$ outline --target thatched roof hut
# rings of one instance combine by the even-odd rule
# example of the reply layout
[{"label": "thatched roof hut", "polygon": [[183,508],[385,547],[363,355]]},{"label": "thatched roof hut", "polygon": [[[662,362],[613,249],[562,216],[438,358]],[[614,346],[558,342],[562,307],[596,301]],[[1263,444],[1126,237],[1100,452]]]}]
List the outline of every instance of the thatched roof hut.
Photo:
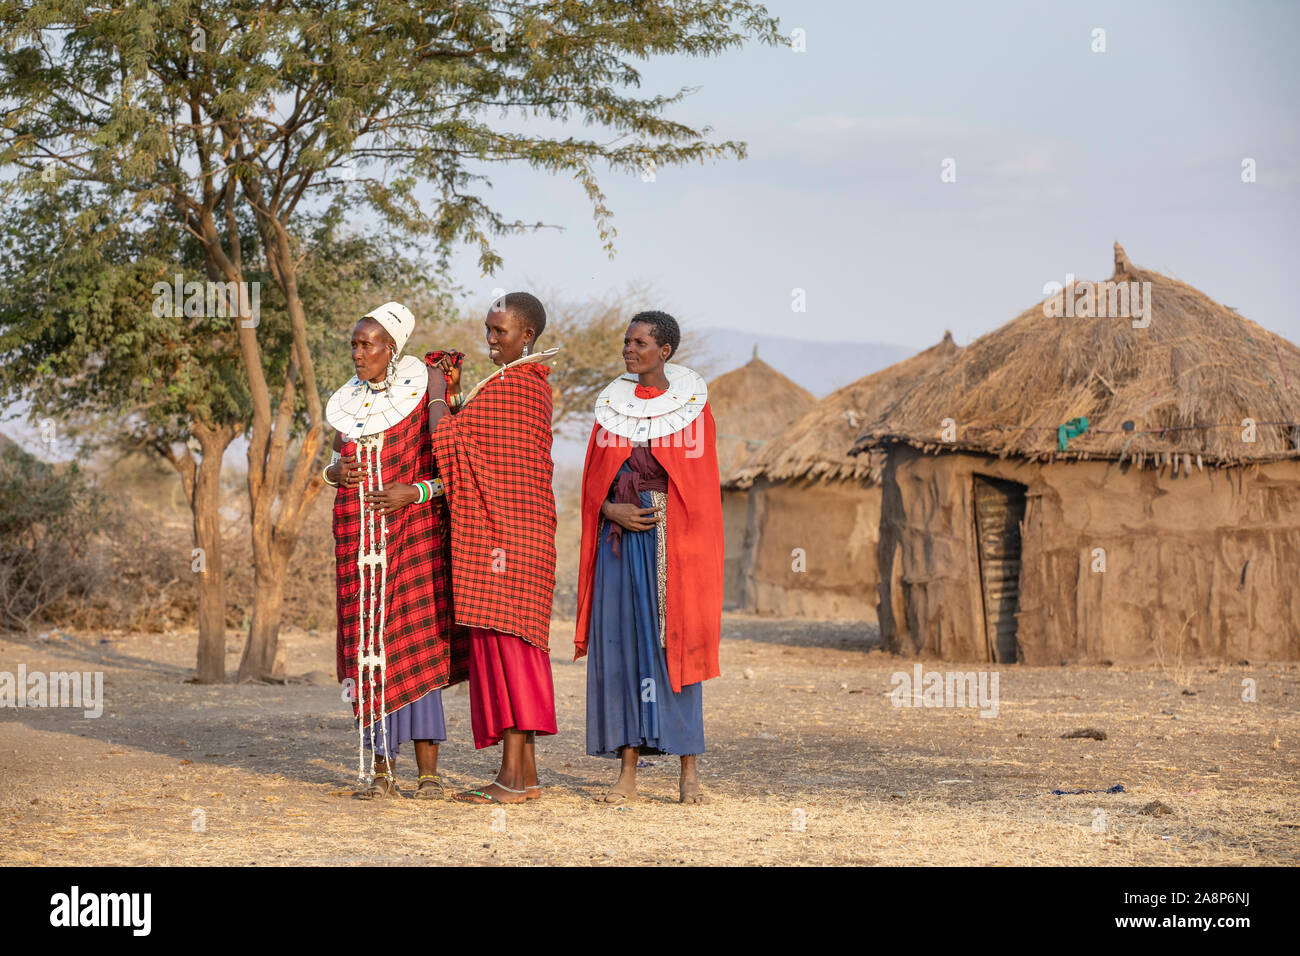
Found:
[{"label": "thatched roof hut", "polygon": [[789,425],[774,439],[755,452],[724,483],[725,487],[748,488],[759,478],[774,482],[796,480],[867,478],[869,473],[868,459],[848,454],[862,431],[905,391],[937,365],[947,362],[959,351],[949,330],[938,344],[884,369],[866,376],[826,396]]},{"label": "thatched roof hut", "polygon": [[[717,425],[717,447],[721,480],[725,482],[746,459],[806,410],[815,400],[812,394],[760,359],[755,348],[753,359],[744,365],[720,376],[709,383],[709,403]],[[723,492],[725,562],[724,599],[730,607],[737,602],[739,582],[738,572],[744,537],[748,492],[734,488]]]},{"label": "thatched roof hut", "polygon": [[719,465],[722,479],[726,481],[750,456],[778,434],[816,401],[812,394],[758,357],[756,349],[753,358],[746,364],[719,376],[709,383],[709,404],[717,423]]},{"label": "thatched roof hut", "polygon": [[[879,464],[883,494],[879,549],[881,631],[894,650],[949,658],[1040,663],[1080,660],[1145,660],[1180,655],[1293,658],[1300,655],[1300,500],[1300,349],[1178,280],[1134,266],[1116,243],[1114,276],[1104,283],[1075,283],[968,346],[955,360],[905,393],[866,429],[853,450]],[[1129,290],[1129,310],[1116,309],[1121,286]]]},{"label": "thatched roof hut", "polygon": [[862,428],[916,381],[952,359],[960,351],[948,332],[940,343],[883,370],[870,374],[828,395],[757,451],[723,484],[728,493],[750,491],[740,567],[739,607],[756,613],[867,620],[875,616],[876,538],[880,500],[867,457],[852,458],[848,452]]}]

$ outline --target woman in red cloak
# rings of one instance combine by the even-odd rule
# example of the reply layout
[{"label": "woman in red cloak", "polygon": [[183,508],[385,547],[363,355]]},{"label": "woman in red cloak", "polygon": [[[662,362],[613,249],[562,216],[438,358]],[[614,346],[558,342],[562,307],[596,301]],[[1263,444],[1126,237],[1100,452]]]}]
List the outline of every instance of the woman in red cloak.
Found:
[{"label": "woman in red cloak", "polygon": [[680,802],[704,803],[695,757],[704,751],[702,682],[719,674],[718,657],[723,589],[723,529],[715,428],[704,380],[690,369],[667,363],[681,341],[678,325],[670,315],[652,311],[634,315],[625,335],[623,353],[627,373],[609,385],[599,396],[584,471],[582,499],[582,532],[575,659],[588,654],[587,750],[590,755],[621,756],[621,775],[602,800],[619,804],[636,796],[636,765],[642,752],[681,756]]},{"label": "woman in red cloak", "polygon": [[[513,292],[498,300],[485,319],[485,336],[492,362],[500,367],[471,391],[455,414],[441,418],[431,438],[451,513],[451,571],[456,623],[469,629],[469,681],[472,730],[476,749],[502,744],[502,763],[492,783],[455,795],[455,799],[476,804],[520,803],[541,798],[535,755],[535,736],[557,733],[548,643],[556,561],[555,542],[556,515],[552,486],[552,397],[545,360],[556,351],[537,352],[534,347],[546,324],[543,304],[529,293]],[[459,387],[459,369],[449,371],[449,383],[430,382],[437,395]],[[444,367],[442,353],[431,353],[425,361]]]},{"label": "woman in red cloak", "polygon": [[430,430],[446,409],[446,398],[431,393],[430,384],[442,388],[445,377],[402,351],[414,327],[414,317],[403,304],[389,301],[361,319],[352,332],[351,349],[356,375],[330,398],[325,417],[336,430],[333,459],[321,477],[338,488],[333,509],[337,588],[337,669],[359,724],[359,776],[372,784],[358,795],[366,799],[400,796],[393,770],[401,743],[412,740],[419,777],[416,798],[441,798],[444,789],[437,768],[439,743],[447,738],[440,689],[466,678],[467,662],[463,642],[453,640],[448,517],[433,459]]}]

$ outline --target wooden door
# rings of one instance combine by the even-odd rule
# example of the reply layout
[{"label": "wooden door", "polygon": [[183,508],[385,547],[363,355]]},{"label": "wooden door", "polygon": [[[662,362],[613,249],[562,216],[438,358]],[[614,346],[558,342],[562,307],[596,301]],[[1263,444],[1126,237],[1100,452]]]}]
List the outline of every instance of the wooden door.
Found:
[{"label": "wooden door", "polygon": [[986,648],[989,660],[1001,663],[1013,663],[1017,661],[1016,620],[1020,590],[1021,527],[1025,511],[1025,486],[1014,482],[974,475],[974,498],[980,574],[986,633]]}]

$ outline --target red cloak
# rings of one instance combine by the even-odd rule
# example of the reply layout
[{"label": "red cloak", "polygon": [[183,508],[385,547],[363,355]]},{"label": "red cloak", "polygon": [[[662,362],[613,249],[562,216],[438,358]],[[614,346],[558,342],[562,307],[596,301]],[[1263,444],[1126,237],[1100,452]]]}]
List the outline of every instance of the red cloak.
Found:
[{"label": "red cloak", "polygon": [[[431,691],[465,680],[468,674],[468,647],[453,635],[449,515],[441,497],[422,505],[411,504],[387,517],[387,568],[384,636],[386,663],[386,707],[390,715]],[[358,490],[337,488],[333,511],[336,566],[336,666],[339,681],[357,678],[358,610],[364,596],[357,562],[362,530],[362,516]],[[428,407],[422,399],[416,409],[386,430],[379,456],[385,482],[409,483],[437,477],[428,430]],[[342,445],[343,454],[354,454],[357,443],[349,440]],[[367,726],[374,715],[366,714]],[[358,707],[353,693],[353,711]]]},{"label": "red cloak", "polygon": [[[547,379],[551,368],[536,362],[493,373],[473,399],[455,414],[444,414],[436,425],[431,442],[450,511],[451,571],[456,624],[501,631],[547,651],[556,564],[555,540],[556,514],[552,486],[552,395]],[[426,354],[426,362],[433,366],[444,352]]]},{"label": "red cloak", "polygon": [[[666,539],[667,569],[665,620],[667,664],[672,691],[680,693],[682,687],[718,676],[724,561],[723,524],[715,423],[707,402],[693,423],[672,435],[649,441],[655,457],[669,474]],[[586,655],[592,606],[600,507],[617,472],[631,453],[631,443],[594,424],[586,455],[582,489],[582,528],[574,660]]]}]

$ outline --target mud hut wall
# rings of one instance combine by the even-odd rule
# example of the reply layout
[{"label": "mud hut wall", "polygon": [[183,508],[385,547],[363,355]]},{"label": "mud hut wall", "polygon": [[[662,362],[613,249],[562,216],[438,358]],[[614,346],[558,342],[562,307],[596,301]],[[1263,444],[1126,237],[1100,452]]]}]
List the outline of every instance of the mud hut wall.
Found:
[{"label": "mud hut wall", "polygon": [[888,645],[902,653],[966,660],[987,660],[971,491],[975,474],[1008,479],[1027,486],[1017,638],[1021,660],[1032,665],[1073,661],[1169,661],[1199,657],[1271,659],[1300,659],[1300,462],[1285,462],[1175,475],[1099,461],[1036,463],[966,454],[922,455],[911,448],[895,447],[884,475],[880,548],[882,633]]},{"label": "mud hut wall", "polygon": [[878,552],[879,586],[879,620],[886,647],[899,654],[958,660],[986,660],[982,608],[979,602],[977,552],[974,545],[974,527],[969,486],[954,455],[929,456],[905,445],[891,449],[882,478]]},{"label": "mud hut wall", "polygon": [[[1179,658],[1300,659],[1300,462],[1282,462],[1231,469],[1174,473],[1098,461],[1066,461],[1042,465],[1030,486],[1022,549],[1022,595],[1018,638],[1024,662],[1048,664],[1073,661],[1176,662]],[[1024,462],[972,459],[975,471],[1013,478]]]},{"label": "mud hut wall", "polygon": [[[802,480],[771,482],[760,478],[751,488],[746,541],[741,566],[741,606],[752,613],[846,620],[871,620],[875,619],[877,575],[876,557],[880,488],[861,480],[808,481]],[[802,549],[802,570],[798,570],[796,549]]]},{"label": "mud hut wall", "polygon": [[722,496],[724,539],[724,607],[731,608],[739,607],[742,599],[741,576],[741,565],[744,553],[749,511],[749,491],[742,489],[723,489]]}]

